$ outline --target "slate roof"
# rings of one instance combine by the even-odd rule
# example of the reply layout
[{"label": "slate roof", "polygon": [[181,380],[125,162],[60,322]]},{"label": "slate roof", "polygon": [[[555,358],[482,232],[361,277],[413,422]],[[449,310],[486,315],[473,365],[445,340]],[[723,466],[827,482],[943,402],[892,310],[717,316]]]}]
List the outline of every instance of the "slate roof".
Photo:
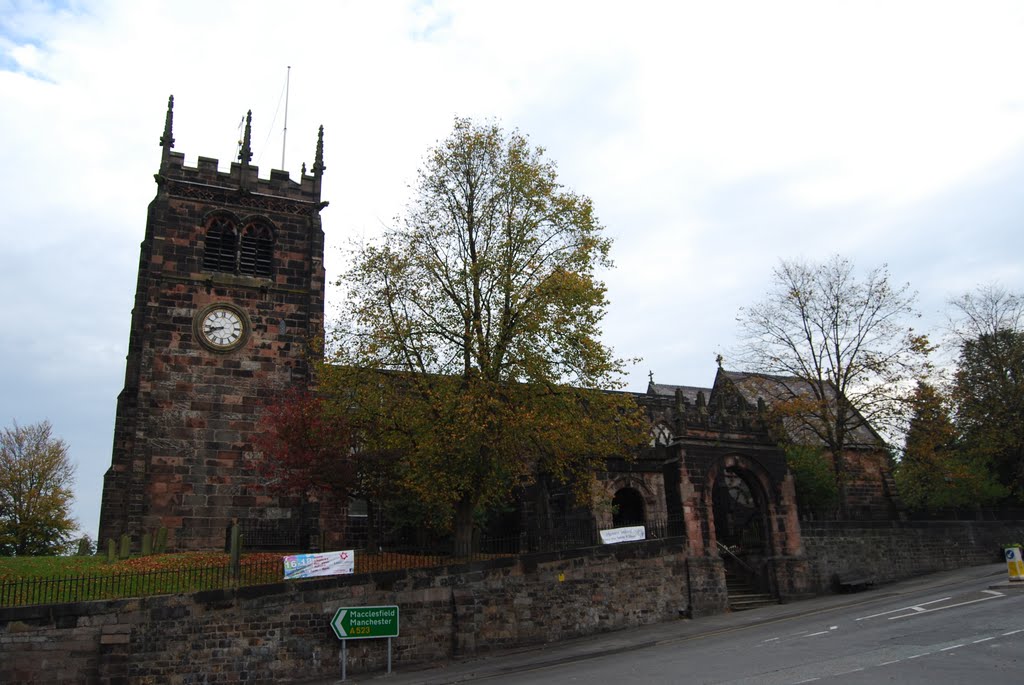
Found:
[{"label": "slate roof", "polygon": [[[746,402],[752,407],[756,407],[758,398],[762,398],[770,406],[772,402],[794,397],[813,397],[813,386],[805,380],[795,377],[777,376],[765,374],[727,371],[723,369],[718,373],[728,380]],[[865,447],[878,448],[883,446],[884,442],[858,412],[861,423],[848,432],[847,441],[850,447]],[[793,439],[805,438],[819,440],[807,426],[787,426]],[[834,397],[836,392],[831,383],[828,387]]]},{"label": "slate roof", "polygon": [[664,396],[674,397],[677,389],[682,390],[683,395],[690,403],[696,404],[697,392],[703,392],[706,400],[710,397],[711,388],[705,388],[693,386],[662,384],[658,384],[650,382],[648,386],[647,395]]}]

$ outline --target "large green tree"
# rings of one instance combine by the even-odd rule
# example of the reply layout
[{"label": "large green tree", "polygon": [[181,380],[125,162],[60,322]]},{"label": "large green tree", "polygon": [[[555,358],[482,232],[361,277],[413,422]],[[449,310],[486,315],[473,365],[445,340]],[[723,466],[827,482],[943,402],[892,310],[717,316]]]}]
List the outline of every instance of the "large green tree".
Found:
[{"label": "large green tree", "polygon": [[780,377],[784,382],[764,383],[766,400],[787,430],[787,439],[792,443],[822,446],[832,454],[842,508],[845,503],[844,451],[874,434],[874,429],[897,431],[905,420],[908,395],[925,368],[929,341],[910,327],[916,297],[908,285],[894,286],[884,265],[859,275],[851,261],[836,255],[821,263],[783,260],[773,275],[773,284],[763,301],[741,310],[739,318],[742,339],[741,360],[751,370]]},{"label": "large green tree", "polygon": [[991,502],[1005,495],[1005,489],[996,482],[986,464],[975,459],[960,449],[955,428],[950,416],[948,398],[933,385],[923,381],[918,384],[911,402],[913,410],[909,423],[902,456],[895,473],[900,496],[911,509],[944,509]]},{"label": "large green tree", "polygon": [[963,343],[954,382],[953,393],[956,404],[956,424],[961,436],[963,450],[975,461],[988,464],[998,481],[1009,488],[1013,496],[1024,500],[1024,332],[1005,329],[985,334]]},{"label": "large green tree", "polygon": [[25,426],[14,425],[0,432],[0,555],[9,556],[49,555],[66,552],[77,526],[69,510],[73,501],[74,466],[70,460],[66,442],[52,435],[52,426],[46,421]]},{"label": "large green tree", "polygon": [[954,300],[954,331],[960,341],[960,353],[954,378],[952,396],[955,408],[954,419],[963,452],[974,462],[987,465],[998,481],[1018,500],[1024,499],[1024,331],[1020,328],[1024,319],[1024,297],[1009,292],[998,286],[988,285]]},{"label": "large green tree", "polygon": [[341,280],[348,302],[332,360],[321,376],[325,391],[348,407],[364,453],[399,455],[399,488],[426,504],[436,522],[453,523],[458,550],[469,549],[475,514],[507,499],[514,490],[544,472],[578,485],[581,497],[589,493],[593,470],[609,456],[627,454],[646,437],[642,415],[630,396],[606,392],[620,382],[622,363],[600,339],[600,325],[608,303],[598,271],[610,267],[609,242],[595,216],[590,200],[559,185],[555,165],[520,132],[507,133],[496,125],[456,119],[451,135],[428,153],[404,222],[386,231],[379,242],[356,248],[351,267]]}]

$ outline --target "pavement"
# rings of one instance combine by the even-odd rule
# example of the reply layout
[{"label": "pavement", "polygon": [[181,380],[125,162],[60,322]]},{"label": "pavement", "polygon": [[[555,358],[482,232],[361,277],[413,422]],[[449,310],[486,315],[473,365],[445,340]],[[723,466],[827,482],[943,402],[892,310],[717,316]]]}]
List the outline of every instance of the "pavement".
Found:
[{"label": "pavement", "polygon": [[338,678],[307,681],[305,685],[334,685],[342,683],[372,683],[376,685],[445,685],[526,672],[542,668],[662,645],[698,639],[741,629],[873,602],[911,592],[923,591],[972,580],[997,590],[1024,591],[1024,582],[1008,582],[1006,564],[998,563],[936,573],[878,586],[857,593],[828,595],[738,612],[732,612],[694,619],[685,619],[624,629],[556,643],[499,652],[440,664],[411,665],[395,665],[393,672],[349,675],[345,682]]}]

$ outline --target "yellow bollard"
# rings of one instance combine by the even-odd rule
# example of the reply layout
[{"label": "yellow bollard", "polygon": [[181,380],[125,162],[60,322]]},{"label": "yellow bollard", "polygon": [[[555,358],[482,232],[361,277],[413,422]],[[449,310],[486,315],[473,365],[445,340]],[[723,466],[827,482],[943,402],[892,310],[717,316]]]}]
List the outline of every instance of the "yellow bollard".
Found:
[{"label": "yellow bollard", "polygon": [[1022,551],[1020,547],[1007,547],[1004,549],[1009,578],[1010,581],[1024,581],[1024,559],[1022,559]]}]

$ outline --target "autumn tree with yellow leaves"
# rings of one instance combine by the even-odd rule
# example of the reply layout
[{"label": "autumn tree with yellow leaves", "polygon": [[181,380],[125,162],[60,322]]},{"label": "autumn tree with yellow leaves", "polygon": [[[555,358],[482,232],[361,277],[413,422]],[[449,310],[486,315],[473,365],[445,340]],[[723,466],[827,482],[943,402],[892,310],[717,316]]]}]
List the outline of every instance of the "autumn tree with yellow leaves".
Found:
[{"label": "autumn tree with yellow leaves", "polygon": [[69,457],[67,443],[52,435],[52,427],[46,420],[38,423],[21,426],[16,423],[0,432],[0,556],[31,556],[59,554],[67,551],[77,524],[70,512],[74,497],[73,489],[75,468]]},{"label": "autumn tree with yellow leaves", "polygon": [[340,280],[347,302],[329,360],[320,373],[322,394],[346,406],[361,454],[397,456],[397,487],[426,506],[432,520],[454,529],[457,551],[470,550],[475,514],[507,500],[515,490],[545,472],[574,485],[581,500],[588,495],[594,469],[611,456],[627,456],[646,438],[646,423],[632,396],[609,392],[620,385],[623,364],[600,339],[600,325],[608,304],[599,271],[610,267],[610,240],[604,236],[589,199],[560,186],[554,164],[519,131],[507,133],[497,126],[458,118],[450,135],[428,153],[405,218],[375,243],[357,246],[349,269]]}]

